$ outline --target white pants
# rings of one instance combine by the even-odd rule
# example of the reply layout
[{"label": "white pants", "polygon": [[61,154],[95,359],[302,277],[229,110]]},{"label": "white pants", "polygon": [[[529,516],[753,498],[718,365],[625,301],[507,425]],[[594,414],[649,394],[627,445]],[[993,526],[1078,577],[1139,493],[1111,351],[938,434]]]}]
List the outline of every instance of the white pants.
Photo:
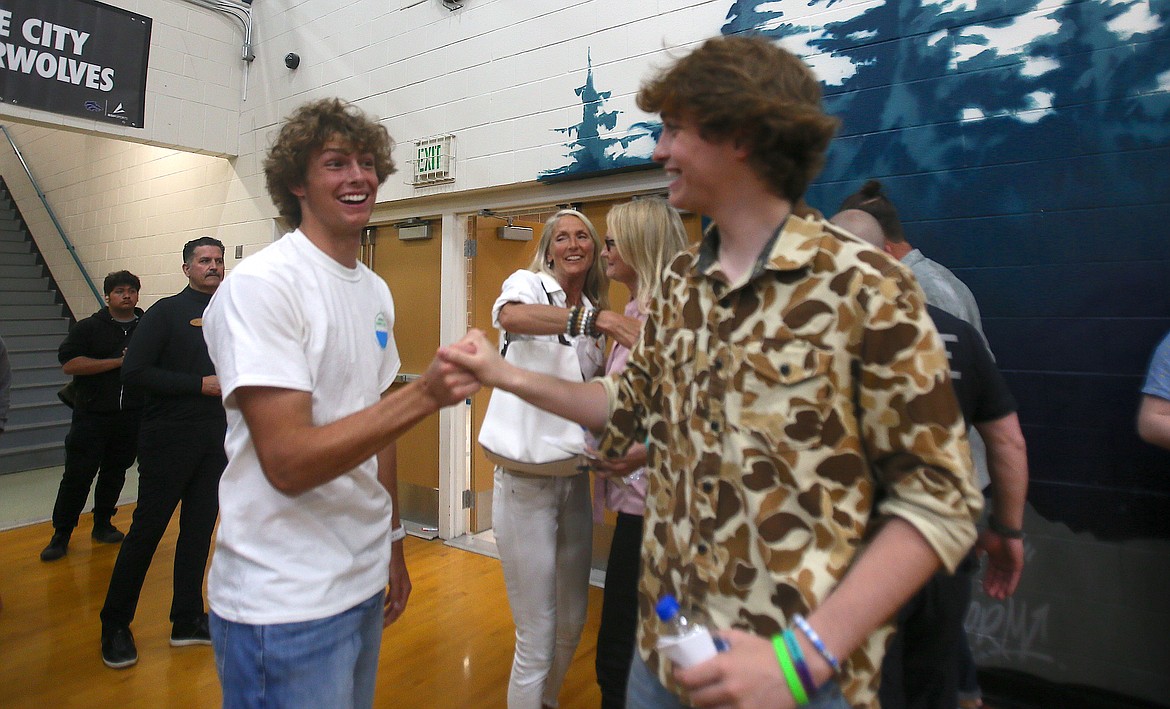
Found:
[{"label": "white pants", "polygon": [[522,475],[495,468],[492,519],[497,548],[502,563],[508,598],[516,629],[515,651],[508,691],[508,709],[539,709],[542,704],[556,707],[558,694],[576,649],[586,618],[591,557],[592,527],[588,473],[567,477],[539,477]]}]

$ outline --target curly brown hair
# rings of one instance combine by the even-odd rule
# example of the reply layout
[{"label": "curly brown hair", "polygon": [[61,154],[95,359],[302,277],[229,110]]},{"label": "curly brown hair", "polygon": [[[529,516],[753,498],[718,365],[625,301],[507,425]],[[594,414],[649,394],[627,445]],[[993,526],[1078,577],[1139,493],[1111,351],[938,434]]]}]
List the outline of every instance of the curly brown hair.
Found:
[{"label": "curly brown hair", "polygon": [[822,111],[820,84],[810,69],[797,57],[760,35],[709,38],[702,46],[645,82],[637,95],[637,105],[644,111],[694,120],[704,140],[730,139],[744,142],[749,149],[751,165],[776,194],[796,203],[823,166],[825,151],[840,122]]},{"label": "curly brown hair", "polygon": [[380,185],[396,170],[391,155],[394,143],[384,126],[370,119],[354,105],[337,98],[327,98],[304,104],[295,110],[284,123],[263,164],[267,189],[281,216],[285,218],[295,227],[299,227],[302,220],[300,203],[291,188],[303,185],[312,153],[334,138],[339,139],[348,149],[374,154],[376,174]]}]

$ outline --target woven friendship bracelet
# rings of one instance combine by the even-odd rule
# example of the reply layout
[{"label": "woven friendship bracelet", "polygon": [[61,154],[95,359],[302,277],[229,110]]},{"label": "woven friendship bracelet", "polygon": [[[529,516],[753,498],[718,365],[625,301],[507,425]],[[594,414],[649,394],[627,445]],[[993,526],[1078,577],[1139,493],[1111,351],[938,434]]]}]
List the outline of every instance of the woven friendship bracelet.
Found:
[{"label": "woven friendship bracelet", "polygon": [[795,625],[806,637],[825,661],[829,664],[835,674],[839,674],[841,670],[840,660],[829,651],[820,637],[808,622],[802,615],[797,614],[792,617],[792,621]]},{"label": "woven friendship bracelet", "polygon": [[772,638],[773,647],[786,682],[797,706],[807,705],[809,700],[792,661],[783,636],[778,634]]}]

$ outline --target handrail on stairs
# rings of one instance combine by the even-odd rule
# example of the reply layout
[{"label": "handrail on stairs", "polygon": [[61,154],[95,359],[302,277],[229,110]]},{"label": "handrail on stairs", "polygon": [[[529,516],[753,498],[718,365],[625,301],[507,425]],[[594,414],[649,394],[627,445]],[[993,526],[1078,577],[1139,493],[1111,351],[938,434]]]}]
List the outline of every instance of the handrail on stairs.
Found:
[{"label": "handrail on stairs", "polygon": [[0,128],[13,150],[41,201],[65,246],[97,301],[100,309],[104,304],[103,299],[98,289],[77,254],[76,249],[67,236],[62,226],[48,202],[46,194],[42,191],[31,170],[5,125],[0,124]]}]

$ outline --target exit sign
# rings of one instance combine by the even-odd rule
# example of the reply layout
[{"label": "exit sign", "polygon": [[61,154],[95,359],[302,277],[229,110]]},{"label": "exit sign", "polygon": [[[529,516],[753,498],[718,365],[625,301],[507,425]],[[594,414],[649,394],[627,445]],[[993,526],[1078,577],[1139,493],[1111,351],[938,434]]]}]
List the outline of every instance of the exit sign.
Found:
[{"label": "exit sign", "polygon": [[417,186],[448,182],[454,181],[454,169],[455,165],[453,152],[454,142],[454,136],[448,135],[418,140],[415,145],[415,153],[412,161],[414,166],[411,183]]}]

